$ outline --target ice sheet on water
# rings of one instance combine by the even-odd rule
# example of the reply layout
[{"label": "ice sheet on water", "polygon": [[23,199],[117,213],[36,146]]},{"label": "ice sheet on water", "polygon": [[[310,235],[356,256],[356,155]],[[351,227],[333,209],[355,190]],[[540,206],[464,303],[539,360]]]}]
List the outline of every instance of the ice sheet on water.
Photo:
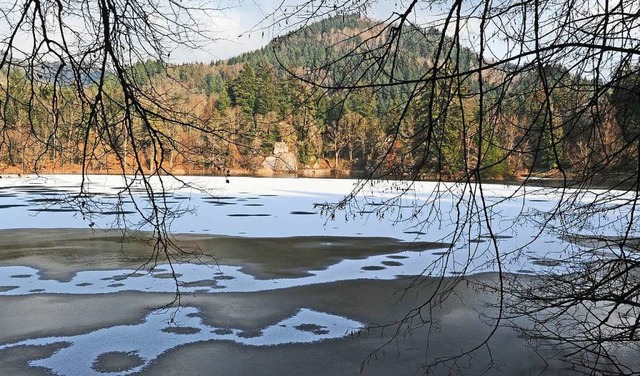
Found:
[{"label": "ice sheet on water", "polygon": [[[496,236],[503,263],[510,270],[535,270],[535,264],[523,265],[519,259],[561,258],[567,245],[566,234],[582,233],[600,236],[616,236],[627,225],[628,207],[613,205],[629,198],[623,193],[592,190],[571,200],[580,216],[571,216],[571,211],[556,210],[559,200],[569,193],[545,188],[498,185],[484,185],[482,197],[489,206],[486,212],[469,198],[472,187],[453,184],[386,182],[367,185],[361,190],[351,210],[337,213],[336,218],[322,214],[318,204],[338,202],[358,185],[357,180],[232,178],[228,185],[223,177],[183,177],[200,191],[168,178],[164,184],[168,195],[155,195],[160,199],[167,198],[167,206],[183,213],[170,221],[173,233],[199,233],[251,237],[327,236],[383,236],[409,241],[425,241],[455,243],[456,252],[483,258],[487,252],[493,253],[493,243],[487,239],[490,230],[484,222],[489,217],[492,233]],[[56,201],[57,196],[41,196],[51,191],[58,194],[66,194],[79,186],[80,176],[0,179],[0,185],[5,196],[0,197],[0,228],[77,228],[122,226],[123,220],[134,225],[142,223],[142,217],[134,212],[133,202],[128,197],[114,210],[114,205],[126,182],[119,176],[89,176],[87,190],[93,202],[90,211]],[[148,207],[148,195],[137,181],[130,186],[139,191],[132,199],[143,208]],[[599,213],[584,212],[590,202],[607,201],[608,209]],[[251,205],[238,204],[239,200],[250,201]],[[479,198],[479,192],[473,192],[473,197]],[[541,232],[542,223],[548,228]]]},{"label": "ice sheet on water", "polygon": [[[319,270],[309,270],[309,276],[294,278],[258,279],[244,272],[240,266],[191,264],[175,264],[174,270],[183,293],[195,292],[202,293],[258,292],[342,281],[369,279],[391,280],[401,276],[432,275],[436,276],[478,272],[474,268],[483,271],[495,270],[496,265],[491,269],[491,254],[469,260],[467,254],[459,252],[446,252],[446,248],[441,250],[407,251],[372,256],[361,259],[346,259]],[[141,273],[131,270],[92,270],[78,272],[70,281],[61,281],[41,278],[38,269],[24,266],[8,266],[0,268],[0,295],[61,294],[102,294],[128,291],[162,293],[175,293],[176,282],[171,276],[168,265],[159,265],[153,272]],[[526,266],[536,271],[544,270],[544,264],[535,264]],[[525,267],[514,263],[510,265],[516,271]],[[3,292],[1,287],[8,287]],[[391,263],[390,259],[398,260]]]}]

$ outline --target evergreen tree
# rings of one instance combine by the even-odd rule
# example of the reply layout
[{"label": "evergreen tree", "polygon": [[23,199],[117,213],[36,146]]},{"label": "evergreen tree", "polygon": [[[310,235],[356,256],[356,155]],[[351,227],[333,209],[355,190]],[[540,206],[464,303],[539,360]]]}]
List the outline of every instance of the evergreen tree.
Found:
[{"label": "evergreen tree", "polygon": [[255,114],[257,95],[257,81],[255,72],[249,63],[243,65],[243,67],[240,71],[238,76],[234,81],[231,87],[232,91],[232,103],[240,108],[244,114],[251,116]]}]

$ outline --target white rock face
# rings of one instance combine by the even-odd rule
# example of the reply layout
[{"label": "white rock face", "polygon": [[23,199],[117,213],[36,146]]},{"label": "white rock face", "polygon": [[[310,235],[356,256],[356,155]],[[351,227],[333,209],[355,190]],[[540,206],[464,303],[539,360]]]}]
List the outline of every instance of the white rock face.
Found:
[{"label": "white rock face", "polygon": [[298,167],[297,159],[294,153],[289,151],[287,144],[283,142],[275,143],[273,155],[266,157],[263,163],[263,168],[269,169],[280,172],[292,172],[297,171]]}]

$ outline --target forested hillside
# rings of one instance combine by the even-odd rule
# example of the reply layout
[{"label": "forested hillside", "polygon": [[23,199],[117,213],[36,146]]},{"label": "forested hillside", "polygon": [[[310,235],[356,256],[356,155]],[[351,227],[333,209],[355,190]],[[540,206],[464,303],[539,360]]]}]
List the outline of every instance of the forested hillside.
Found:
[{"label": "forested hillside", "polygon": [[[455,90],[443,83],[424,90],[417,100],[407,101],[411,85],[372,86],[349,90],[325,90],[291,76],[291,72],[314,82],[326,82],[335,89],[346,88],[354,74],[366,80],[383,83],[379,70],[389,71],[390,79],[410,82],[423,76],[432,65],[439,31],[414,29],[399,36],[402,47],[392,61],[375,55],[376,44],[382,45],[389,36],[376,22],[355,15],[326,19],[274,40],[262,49],[227,60],[203,64],[166,65],[151,60],[126,69],[147,92],[148,100],[158,105],[151,122],[158,125],[155,131],[128,132],[115,121],[108,130],[95,135],[86,130],[73,91],[53,90],[50,78],[37,81],[15,68],[0,85],[7,102],[0,103],[4,121],[0,143],[0,172],[79,172],[84,164],[85,172],[112,173],[134,170],[133,160],[142,160],[150,171],[159,157],[166,171],[181,174],[219,174],[231,170],[248,173],[269,172],[274,167],[264,163],[277,143],[284,143],[297,160],[297,166],[287,166],[285,170],[308,169],[342,171],[370,171],[375,168],[382,174],[400,177],[412,172],[419,178],[454,179],[465,174],[471,164],[482,164],[484,175],[501,179],[534,172],[553,171],[561,164],[599,169],[595,161],[608,160],[607,170],[623,171],[627,158],[637,158],[636,152],[608,154],[622,143],[637,138],[637,117],[617,116],[628,108],[620,105],[638,100],[626,90],[610,90],[608,103],[585,104],[583,118],[589,118],[588,105],[607,107],[610,116],[597,120],[604,126],[596,130],[585,128],[575,115],[575,103],[590,102],[579,88],[593,84],[586,78],[573,76],[561,66],[546,67],[553,92],[542,95],[543,85],[521,68],[515,78],[485,94],[502,98],[499,106],[479,109],[476,79],[470,76],[462,78]],[[475,53],[445,40],[457,52],[457,66],[470,70],[477,61]],[[116,119],[128,104],[127,98],[113,94],[105,111]],[[487,83],[500,82],[510,72],[496,71],[486,75]],[[550,122],[540,111],[542,99],[553,110],[554,118]],[[89,95],[97,84],[88,72],[86,90]],[[483,118],[488,120],[480,138],[475,125]],[[48,108],[54,98],[63,110],[52,111]],[[31,85],[38,85],[38,96],[29,95]],[[517,127],[539,122],[540,128]],[[638,86],[630,77],[628,87]],[[159,154],[156,140],[163,143]],[[446,116],[440,114],[446,104]],[[342,59],[359,55],[358,59]]]}]

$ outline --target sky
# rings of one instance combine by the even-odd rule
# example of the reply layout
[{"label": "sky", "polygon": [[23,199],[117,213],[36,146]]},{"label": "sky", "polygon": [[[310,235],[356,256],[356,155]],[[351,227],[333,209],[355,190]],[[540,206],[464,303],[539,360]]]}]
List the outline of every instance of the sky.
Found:
[{"label": "sky", "polygon": [[[237,3],[224,2],[226,9],[222,11],[214,12],[208,16],[203,16],[200,23],[204,25],[209,25],[208,29],[216,41],[205,43],[198,49],[181,49],[172,54],[172,62],[176,63],[193,62],[208,62],[230,58],[245,52],[256,50],[268,44],[274,37],[296,28],[274,20],[273,12],[282,17],[282,9],[292,9],[292,4],[300,4],[305,0],[280,0],[276,1],[262,0],[238,0]],[[408,20],[418,25],[434,24],[436,28],[445,17],[451,4],[449,0],[436,3],[430,2],[418,2]],[[394,12],[402,13],[408,8],[407,0],[371,0],[366,3],[371,5],[365,14],[372,19],[385,20],[392,16]],[[461,27],[461,42],[468,47],[477,50],[478,39],[476,34],[479,27],[479,20],[471,18],[466,26]],[[492,52],[498,55],[507,54],[506,45],[496,37],[492,47]],[[472,13],[479,2],[475,0],[469,0],[463,3],[463,14],[468,12]],[[277,5],[281,5],[280,10],[276,11]],[[338,5],[346,2],[337,1]],[[354,3],[362,3],[357,1],[350,1]]]},{"label": "sky", "polygon": [[215,40],[204,44],[199,50],[188,49],[180,50],[171,57],[176,62],[209,62],[233,57],[245,52],[256,50],[266,45],[274,37],[273,32],[261,33],[250,33],[251,29],[260,23],[266,16],[264,7],[252,2],[248,4],[236,4],[228,9],[221,11],[204,18],[202,23],[209,25],[208,30]]},{"label": "sky", "polygon": [[[321,14],[351,13],[353,8],[363,3],[369,5],[365,12],[368,17],[379,20],[386,20],[394,13],[404,13],[408,6],[408,0],[360,0],[335,1],[337,8],[333,7],[334,2],[328,1],[300,0],[186,0],[180,4],[188,4],[196,9],[182,19],[173,17],[172,2],[158,2],[159,14],[163,14],[166,18],[160,16],[153,20],[173,31],[172,22],[192,21],[207,34],[208,38],[199,40],[197,48],[183,46],[182,43],[167,43],[164,47],[171,51],[169,60],[171,63],[210,62],[225,59],[263,47],[276,36],[298,28],[295,20],[317,20],[323,18]],[[68,29],[65,33],[68,42],[82,51],[92,47],[91,43],[96,39],[96,33],[100,33],[99,9],[91,6],[85,9],[73,2],[65,3],[64,23]],[[421,25],[443,19],[443,12],[450,4],[450,0],[436,3],[419,1],[408,19],[416,24]],[[10,35],[10,24],[16,24],[21,18],[22,8],[16,8],[14,3],[0,0],[0,51]],[[23,27],[13,42],[14,53],[29,53],[34,47],[32,30]],[[47,29],[48,37],[63,42],[57,27],[57,8],[53,6],[47,11]],[[296,17],[292,17],[290,23],[280,22],[284,13],[295,9],[305,9]],[[478,0],[469,0],[464,3],[469,9],[478,4]],[[77,14],[93,14],[94,19],[88,23],[86,18]],[[300,3],[311,3],[311,7],[296,8]],[[315,17],[309,16],[309,9],[316,10]],[[340,9],[351,4],[351,9]],[[42,46],[40,52],[46,51],[47,47]],[[141,1],[137,4],[145,5],[146,1]],[[144,53],[138,58],[145,58]]]},{"label": "sky", "polygon": [[[208,62],[230,58],[245,52],[253,51],[265,46],[275,37],[291,29],[284,25],[270,25],[274,19],[272,15],[275,10],[276,4],[283,4],[288,1],[251,0],[241,1],[233,4],[229,4],[227,9],[203,17],[202,24],[211,25],[208,29],[215,41],[205,44],[199,49],[182,49],[171,55],[174,63],[191,62]],[[388,17],[391,12],[405,6],[403,1],[372,1],[376,6],[369,11],[368,16],[375,19],[383,19]],[[301,0],[294,0],[287,3],[301,3]],[[420,14],[426,14],[426,10],[418,10]]]},{"label": "sky", "polygon": [[[206,32],[209,38],[199,40],[196,48],[184,47],[184,39],[171,41],[171,36],[163,47],[171,51],[169,62],[177,64],[195,62],[207,63],[228,58],[263,47],[275,37],[299,27],[295,20],[318,20],[329,14],[352,13],[354,7],[367,4],[366,15],[372,19],[386,20],[407,10],[411,0],[181,0],[179,4],[190,4],[194,11],[186,16],[175,16],[174,2],[151,0],[138,0],[135,4],[142,6],[156,4],[156,11],[145,9],[161,31],[169,35],[181,29],[174,24],[189,21]],[[517,9],[510,13],[501,13],[485,25],[485,59],[498,60],[510,55],[513,49],[531,50],[531,40],[527,39],[523,45],[514,35],[520,32],[531,33],[533,29],[530,18],[519,18]],[[63,2],[66,12],[61,15],[64,20],[66,37],[78,51],[90,51],[101,34],[100,12],[94,2],[70,2]],[[417,1],[408,19],[416,25],[443,28],[442,20],[446,19],[453,0],[429,1]],[[460,4],[463,23],[460,28],[461,44],[478,52],[480,23],[477,15],[482,12],[483,0],[466,0]],[[12,1],[0,0],[0,52],[5,47],[10,34],[10,24],[18,24],[23,10]],[[149,40],[143,37],[140,28],[131,39],[124,42],[123,48],[134,52],[131,61],[158,57],[156,46],[149,47]],[[552,31],[559,30],[556,22],[561,21],[554,12],[562,9],[551,7],[542,11],[542,17],[546,23],[542,28],[544,43],[555,43],[557,34]],[[34,49],[33,29],[21,28],[18,36],[13,40],[14,56],[28,54]],[[46,10],[47,36],[62,43],[56,20],[58,14],[55,2],[51,2]],[[601,11],[598,0],[585,0],[587,4],[572,10],[572,15]],[[35,42],[46,61],[48,53],[55,60],[58,54],[47,50],[52,44],[43,45]],[[281,21],[286,13],[298,10],[298,17],[292,17],[288,25]],[[559,40],[563,42],[573,36],[579,38],[577,33],[569,33]],[[572,21],[571,27],[583,27],[580,21]],[[307,7],[295,8],[302,3],[312,4]],[[92,14],[93,18],[87,21],[86,14]],[[351,9],[341,10],[350,3]],[[309,10],[319,11],[310,16]],[[185,25],[187,31],[191,25]],[[39,34],[37,40],[43,39]],[[451,34],[448,27],[446,33]]]},{"label": "sky", "polygon": [[[335,2],[339,7],[346,3],[360,4],[365,3],[371,5],[366,14],[370,19],[387,20],[394,12],[403,14],[411,0],[350,0],[344,1],[332,0],[240,0],[230,5],[227,0],[221,0],[229,7],[201,24],[211,25],[210,31],[217,40],[194,50],[181,50],[172,56],[172,63],[193,62],[210,62],[228,58],[263,47],[276,36],[296,28],[289,25],[271,25],[274,19],[271,15],[277,6],[291,10],[293,5],[307,1],[317,7],[328,4],[330,13]],[[596,25],[607,20],[612,24],[627,25],[613,16],[603,16],[605,11],[601,0],[585,0],[574,5],[566,15],[570,22],[569,27],[562,26],[565,8],[550,5],[540,11],[543,24],[538,28],[543,45],[582,42],[581,35],[589,39],[592,31],[601,32]],[[525,54],[517,63],[527,62],[536,57],[532,52],[535,48],[533,38],[521,39],[518,33],[534,33],[533,21],[515,6],[511,13],[495,16],[485,26],[484,59],[498,61],[514,55]],[[572,67],[577,56],[582,65],[573,68],[585,75],[613,71],[618,64],[619,58],[615,52],[610,52],[601,59],[604,65],[600,64],[598,59],[579,59],[584,51],[580,49],[561,50],[556,56],[549,56],[550,61]],[[479,33],[481,26],[478,15],[482,13],[482,0],[466,0],[461,3],[461,13],[465,23],[460,28],[460,43],[479,53],[480,40]],[[432,25],[440,29],[452,5],[452,0],[418,1],[408,20],[420,26]],[[591,42],[622,46],[626,41],[639,38],[637,30],[619,40],[596,40]],[[582,34],[575,31],[585,28]],[[451,36],[449,27],[445,32]],[[520,4],[514,0],[513,4]]]}]

